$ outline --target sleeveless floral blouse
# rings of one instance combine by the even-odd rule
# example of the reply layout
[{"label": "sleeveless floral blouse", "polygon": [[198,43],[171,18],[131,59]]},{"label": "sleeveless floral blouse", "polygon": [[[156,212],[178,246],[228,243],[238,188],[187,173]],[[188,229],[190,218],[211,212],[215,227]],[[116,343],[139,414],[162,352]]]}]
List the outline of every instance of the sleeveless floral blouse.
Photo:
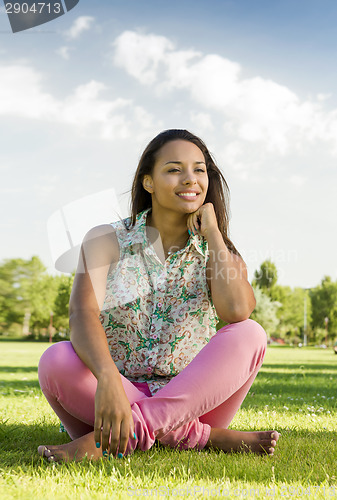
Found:
[{"label": "sleeveless floral blouse", "polygon": [[207,240],[198,234],[191,235],[185,247],[168,256],[163,264],[160,260],[146,234],[146,220],[151,207],[137,214],[136,225],[130,229],[131,217],[111,224],[115,230],[120,249],[120,260],[112,271],[108,273],[105,299],[100,316],[101,323],[105,331],[111,355],[120,373],[133,382],[147,382],[151,394],[155,393],[191,362],[196,355],[216,333],[216,325],[219,321],[206,280],[206,265],[209,257]]}]

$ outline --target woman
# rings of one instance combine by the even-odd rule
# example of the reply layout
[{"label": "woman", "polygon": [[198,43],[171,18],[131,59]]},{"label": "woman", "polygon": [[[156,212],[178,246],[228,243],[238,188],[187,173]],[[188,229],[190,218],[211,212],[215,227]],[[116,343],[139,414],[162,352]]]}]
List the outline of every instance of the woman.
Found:
[{"label": "woman", "polygon": [[[39,453],[50,461],[94,459],[109,455],[120,458],[136,449],[148,450],[156,440],[165,445],[182,449],[214,448],[226,451],[245,451],[273,455],[279,435],[276,431],[252,432],[229,430],[228,426],[244,399],[262,364],[266,346],[266,334],[260,325],[248,319],[255,306],[254,293],[248,281],[245,263],[228,236],[228,186],[205,145],[199,138],[184,130],[167,130],[151,140],[141,157],[132,187],[132,216],[123,221],[94,228],[85,236],[70,301],[71,341],[53,345],[43,354],[39,366],[39,379],[42,390],[72,439],[71,443],[55,446],[39,446]],[[217,332],[215,327],[220,318],[228,324]]]}]

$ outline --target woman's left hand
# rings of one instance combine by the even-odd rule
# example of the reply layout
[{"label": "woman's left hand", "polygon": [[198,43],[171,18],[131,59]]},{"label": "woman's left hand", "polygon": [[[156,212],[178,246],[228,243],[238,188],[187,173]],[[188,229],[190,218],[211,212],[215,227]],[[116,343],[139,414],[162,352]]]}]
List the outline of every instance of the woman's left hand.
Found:
[{"label": "woman's left hand", "polygon": [[216,215],[214,209],[213,203],[206,203],[197,210],[189,215],[187,219],[187,227],[192,234],[196,234],[197,232],[202,236],[206,238],[208,234],[213,231],[219,231]]}]

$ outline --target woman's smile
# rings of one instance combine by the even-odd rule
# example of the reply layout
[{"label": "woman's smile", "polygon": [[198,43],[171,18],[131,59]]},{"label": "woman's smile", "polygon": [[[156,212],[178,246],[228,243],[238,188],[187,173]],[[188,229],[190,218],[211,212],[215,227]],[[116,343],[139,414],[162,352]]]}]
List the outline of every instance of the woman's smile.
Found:
[{"label": "woman's smile", "polygon": [[199,194],[198,192],[192,191],[187,191],[183,192],[177,193],[177,197],[178,196],[183,199],[189,201],[194,201],[198,198]]}]

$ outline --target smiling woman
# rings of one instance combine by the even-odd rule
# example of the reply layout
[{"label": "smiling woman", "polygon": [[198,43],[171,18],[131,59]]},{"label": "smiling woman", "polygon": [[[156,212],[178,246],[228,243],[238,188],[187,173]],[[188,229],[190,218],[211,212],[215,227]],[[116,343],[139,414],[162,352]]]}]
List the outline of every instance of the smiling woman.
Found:
[{"label": "smiling woman", "polygon": [[[194,190],[203,196],[202,201],[196,200],[201,205],[208,202],[212,203],[220,231],[228,249],[236,255],[240,255],[234,245],[228,237],[229,215],[229,188],[226,181],[203,141],[198,137],[185,130],[172,129],[161,133],[152,140],[142,154],[134,179],[131,192],[132,196],[131,209],[131,224],[135,224],[137,213],[145,209],[152,207],[153,199],[151,188],[143,185],[144,179],[151,179],[155,171],[155,160],[159,161],[161,174],[170,173],[174,178],[184,175],[187,167],[175,155],[183,158],[186,151],[194,167],[197,182],[207,182],[206,190],[199,187],[188,187],[188,191]],[[177,188],[176,194],[185,192],[186,183]],[[166,175],[166,182],[179,185],[177,180],[172,180]]]},{"label": "smiling woman", "polygon": [[[39,377],[42,390],[72,439],[71,443],[58,446],[39,446],[39,453],[51,461],[88,458],[97,459],[108,454],[120,458],[136,449],[149,450],[157,439],[161,444],[178,449],[202,449],[211,447],[227,451],[244,451],[272,455],[279,436],[275,430],[249,432],[229,430],[228,426],[242,403],[262,364],[266,347],[266,335],[260,324],[248,319],[255,306],[253,291],[247,279],[246,265],[228,236],[228,186],[205,145],[199,138],[184,130],[169,130],[160,134],[149,143],[141,158],[133,180],[131,217],[115,223],[94,228],[88,233],[83,242],[79,267],[75,277],[70,303],[71,342],[62,342],[51,347],[42,356],[39,366]],[[219,318],[229,324],[216,331]]]}]

